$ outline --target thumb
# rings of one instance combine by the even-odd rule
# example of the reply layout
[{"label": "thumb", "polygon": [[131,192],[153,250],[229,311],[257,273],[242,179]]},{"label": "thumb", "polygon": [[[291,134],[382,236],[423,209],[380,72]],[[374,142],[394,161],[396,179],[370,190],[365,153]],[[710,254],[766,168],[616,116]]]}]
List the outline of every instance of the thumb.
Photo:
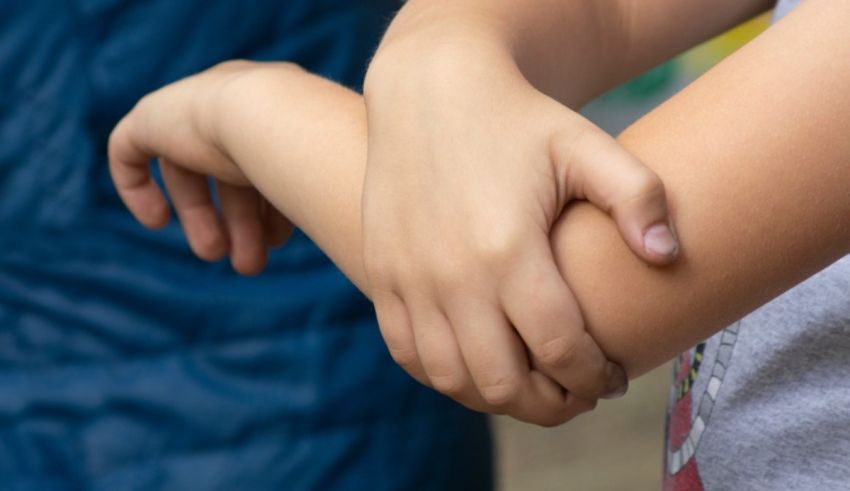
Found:
[{"label": "thumb", "polygon": [[570,136],[554,135],[551,146],[551,157],[558,171],[564,203],[574,199],[586,199],[613,217],[624,240],[634,253],[647,262],[661,265],[673,261],[679,253],[679,244],[668,209],[664,184],[656,174],[621,146],[616,140],[599,128],[591,124],[589,129],[584,129],[576,136],[574,129]]}]

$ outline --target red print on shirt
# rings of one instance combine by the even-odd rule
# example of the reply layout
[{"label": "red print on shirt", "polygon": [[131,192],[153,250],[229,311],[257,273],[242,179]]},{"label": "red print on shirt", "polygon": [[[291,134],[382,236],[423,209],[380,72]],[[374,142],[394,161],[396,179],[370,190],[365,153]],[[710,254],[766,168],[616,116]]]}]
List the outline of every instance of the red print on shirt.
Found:
[{"label": "red print on shirt", "polygon": [[[731,360],[737,338],[739,325],[737,323],[712,340],[712,362],[709,366],[703,363],[708,343],[702,343],[680,356],[677,363],[673,391],[671,398],[672,404],[668,413],[665,457],[664,466],[664,491],[703,491],[704,487],[695,456],[704,432],[707,428],[713,408]],[[699,394],[692,390],[699,377],[701,382]]]}]

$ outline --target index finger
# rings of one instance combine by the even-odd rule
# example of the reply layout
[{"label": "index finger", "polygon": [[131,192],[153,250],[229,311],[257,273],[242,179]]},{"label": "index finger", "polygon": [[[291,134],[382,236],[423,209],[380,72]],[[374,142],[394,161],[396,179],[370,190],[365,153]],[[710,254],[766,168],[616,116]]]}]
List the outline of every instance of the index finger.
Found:
[{"label": "index finger", "polygon": [[109,170],[118,193],[125,205],[137,220],[145,226],[151,228],[161,228],[167,224],[170,216],[168,204],[159,186],[153,179],[150,172],[150,161],[157,156],[148,151],[136,140],[137,135],[133,126],[132,112],[121,120],[110,135],[108,147]]}]

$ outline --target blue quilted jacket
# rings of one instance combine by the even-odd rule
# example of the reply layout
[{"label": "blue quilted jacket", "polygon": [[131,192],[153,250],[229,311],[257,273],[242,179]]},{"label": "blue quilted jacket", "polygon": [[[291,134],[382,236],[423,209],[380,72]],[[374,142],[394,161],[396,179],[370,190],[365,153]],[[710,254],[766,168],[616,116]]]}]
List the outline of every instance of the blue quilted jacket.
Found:
[{"label": "blue quilted jacket", "polygon": [[362,77],[366,59],[396,4],[390,0],[0,0],[0,490],[470,490],[490,487],[490,454],[486,421],[411,381],[389,359],[375,326],[371,306],[306,238],[300,235],[273,256],[267,273],[256,279],[237,278],[226,263],[207,265],[193,258],[177,225],[149,233],[134,222],[118,200],[106,171],[105,148],[110,128],[142,95],[169,82],[230,58],[290,60],[355,87]]}]

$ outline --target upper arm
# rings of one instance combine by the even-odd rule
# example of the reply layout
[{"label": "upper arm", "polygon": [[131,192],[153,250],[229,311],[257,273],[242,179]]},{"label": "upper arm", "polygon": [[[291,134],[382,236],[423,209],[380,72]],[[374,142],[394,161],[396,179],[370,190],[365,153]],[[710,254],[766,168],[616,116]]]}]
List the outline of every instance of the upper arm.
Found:
[{"label": "upper arm", "polygon": [[[571,86],[587,77],[590,90],[579,90],[579,97],[567,101],[587,101],[588,96],[594,97],[666,60],[764,12],[773,6],[777,0],[616,0],[592,2],[594,17],[598,18],[594,44],[605,46],[600,54],[582,47],[596,62],[585,60],[578,66],[591,66],[593,70],[583,72],[581,77],[575,77],[574,65],[570,66]],[[567,30],[561,43],[568,46],[575,43],[574,34]]]},{"label": "upper arm", "polygon": [[825,0],[807,0],[800,9],[627,130],[619,141],[656,171],[665,183],[683,248],[681,259],[671,268],[649,268],[632,255],[619,238],[611,221],[589,205],[574,206],[559,222],[553,236],[559,262],[584,311],[589,328],[611,358],[622,362],[633,376],[659,364],[763,304],[850,251],[850,28],[850,3]]},{"label": "upper arm", "polygon": [[667,59],[733,27],[771,8],[777,0],[717,0],[708,2],[701,0],[619,0],[618,9],[625,25],[626,35],[624,39],[626,52],[622,59],[628,64],[635,63],[635,60],[650,60],[650,65]]}]

